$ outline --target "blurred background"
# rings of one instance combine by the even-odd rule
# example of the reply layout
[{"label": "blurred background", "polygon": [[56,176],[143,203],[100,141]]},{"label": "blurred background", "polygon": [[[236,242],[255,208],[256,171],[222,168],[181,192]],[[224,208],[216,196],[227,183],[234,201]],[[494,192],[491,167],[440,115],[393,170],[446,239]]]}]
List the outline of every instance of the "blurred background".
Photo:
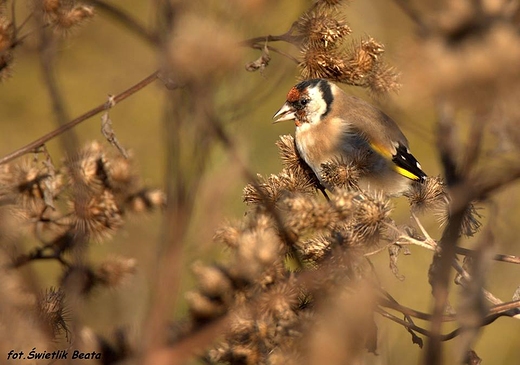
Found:
[{"label": "blurred background", "polygon": [[[57,79],[65,100],[68,116],[75,117],[106,101],[109,95],[117,94],[156,70],[163,61],[154,48],[126,29],[104,12],[97,11],[93,18],[64,35],[58,45],[56,63]],[[271,125],[271,117],[285,101],[286,93],[298,79],[299,72],[295,63],[282,55],[271,52],[271,62],[263,72],[247,72],[244,65],[260,57],[260,51],[244,48],[237,52],[239,66],[225,75],[217,94],[228,132],[235,138],[243,158],[254,172],[265,175],[278,173],[282,168],[275,143],[280,135],[294,133],[293,123]],[[89,297],[80,314],[81,323],[108,338],[116,327],[140,328],[149,308],[152,275],[160,242],[162,213],[155,212],[129,218],[114,238],[94,244],[89,254],[92,262],[111,255],[122,255],[138,259],[138,271],[125,286],[111,290],[99,290]],[[240,219],[246,210],[241,191],[247,183],[233,160],[220,145],[207,152],[211,157],[195,201],[195,209],[182,255],[182,293],[194,285],[189,269],[194,261],[213,262],[226,257],[222,247],[211,242],[216,229],[226,221]],[[48,92],[44,86],[36,39],[30,36],[15,50],[11,77],[0,84],[0,157],[8,154],[57,127]],[[163,105],[167,94],[161,81],[157,81],[109,110],[113,127],[121,144],[131,151],[145,185],[163,188],[165,179],[165,137]],[[415,36],[413,23],[393,1],[366,0],[351,2],[343,8],[355,39],[370,36],[385,45],[385,59],[406,78],[408,66],[407,52]],[[429,97],[417,95],[404,83],[400,92],[384,97],[374,98],[359,87],[344,86],[344,90],[377,104],[398,122],[410,142],[411,149],[428,175],[442,174],[435,142],[435,115]],[[285,33],[294,21],[310,6],[310,1],[229,1],[216,2],[206,11],[228,21],[238,40]],[[399,257],[399,268],[406,280],[400,281],[390,272],[387,252],[383,251],[373,259],[384,288],[402,304],[426,312],[431,312],[431,296],[427,277],[432,253],[412,246],[411,255]],[[520,357],[520,325],[516,319],[502,318],[484,329],[474,349],[485,363],[517,364]],[[415,364],[420,362],[422,352],[403,327],[382,318],[376,318],[379,329],[379,356],[367,354],[366,364]],[[520,254],[517,234],[513,228],[518,222],[518,186],[510,186],[493,199],[500,206],[495,248],[498,253]],[[504,301],[509,301],[520,280],[518,268],[510,264],[492,262],[486,287]],[[58,264],[45,261],[25,266],[24,273],[42,288],[56,285],[61,270]],[[151,25],[155,20],[153,1],[129,0],[123,2],[108,1],[144,24]],[[100,114],[77,126],[75,130],[81,145],[95,139],[102,141]],[[396,199],[394,218],[397,222],[410,223],[406,200]],[[64,156],[57,138],[46,144],[55,164],[61,166]],[[441,230],[433,217],[425,215],[423,222],[432,236],[438,239]],[[29,2],[16,1],[16,18],[22,19],[31,12]],[[182,294],[172,318],[181,318],[186,310]],[[280,44],[279,48],[296,57],[299,51],[290,45]],[[28,231],[23,245],[29,250],[35,243]],[[446,357],[457,347],[457,338],[447,344]],[[462,246],[471,247],[475,239],[463,239]],[[488,211],[480,210],[485,225]],[[445,326],[445,331],[455,327]]]}]

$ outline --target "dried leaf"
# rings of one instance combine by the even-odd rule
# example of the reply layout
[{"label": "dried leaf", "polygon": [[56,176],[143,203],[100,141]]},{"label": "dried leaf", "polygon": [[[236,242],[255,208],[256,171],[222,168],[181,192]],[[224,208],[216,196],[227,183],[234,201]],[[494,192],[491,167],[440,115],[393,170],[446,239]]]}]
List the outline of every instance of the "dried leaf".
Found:
[{"label": "dried leaf", "polygon": [[390,261],[389,265],[392,272],[397,279],[404,282],[405,276],[399,273],[399,270],[397,265],[398,257],[400,253],[401,249],[400,245],[395,244],[390,246],[389,247],[388,249]]}]

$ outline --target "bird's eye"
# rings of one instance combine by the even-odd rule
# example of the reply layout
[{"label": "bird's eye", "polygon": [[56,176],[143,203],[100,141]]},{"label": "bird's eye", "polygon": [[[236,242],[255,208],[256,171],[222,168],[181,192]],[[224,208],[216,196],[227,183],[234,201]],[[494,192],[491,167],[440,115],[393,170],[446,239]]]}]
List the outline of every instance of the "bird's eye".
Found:
[{"label": "bird's eye", "polygon": [[304,106],[308,104],[309,100],[307,99],[302,99],[301,101],[301,105]]}]

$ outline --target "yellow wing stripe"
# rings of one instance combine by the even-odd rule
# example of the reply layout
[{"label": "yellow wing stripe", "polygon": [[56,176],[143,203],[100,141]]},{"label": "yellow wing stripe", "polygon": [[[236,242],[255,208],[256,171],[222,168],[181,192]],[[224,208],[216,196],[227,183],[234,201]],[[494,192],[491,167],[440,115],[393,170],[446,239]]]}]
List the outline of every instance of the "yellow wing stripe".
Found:
[{"label": "yellow wing stripe", "polygon": [[395,165],[393,167],[396,172],[405,177],[414,180],[420,180],[419,177],[407,170]]},{"label": "yellow wing stripe", "polygon": [[[421,180],[418,176],[411,172],[401,167],[394,164],[393,163],[393,168],[396,172],[405,177],[414,180]],[[371,143],[370,145],[377,153],[386,158],[391,161],[394,157],[391,152],[384,148],[379,145]]]},{"label": "yellow wing stripe", "polygon": [[379,145],[371,143],[370,146],[378,153],[384,157],[391,160],[393,156],[391,152]]}]

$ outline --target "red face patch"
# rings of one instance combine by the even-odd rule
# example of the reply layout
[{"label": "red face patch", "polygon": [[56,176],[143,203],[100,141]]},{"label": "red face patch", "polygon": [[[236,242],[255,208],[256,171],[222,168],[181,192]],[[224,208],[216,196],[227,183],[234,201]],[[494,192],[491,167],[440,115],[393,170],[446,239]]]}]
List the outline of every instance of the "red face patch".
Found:
[{"label": "red face patch", "polygon": [[287,101],[290,102],[294,102],[300,99],[301,95],[301,93],[297,88],[293,87],[289,92],[287,96]]}]

